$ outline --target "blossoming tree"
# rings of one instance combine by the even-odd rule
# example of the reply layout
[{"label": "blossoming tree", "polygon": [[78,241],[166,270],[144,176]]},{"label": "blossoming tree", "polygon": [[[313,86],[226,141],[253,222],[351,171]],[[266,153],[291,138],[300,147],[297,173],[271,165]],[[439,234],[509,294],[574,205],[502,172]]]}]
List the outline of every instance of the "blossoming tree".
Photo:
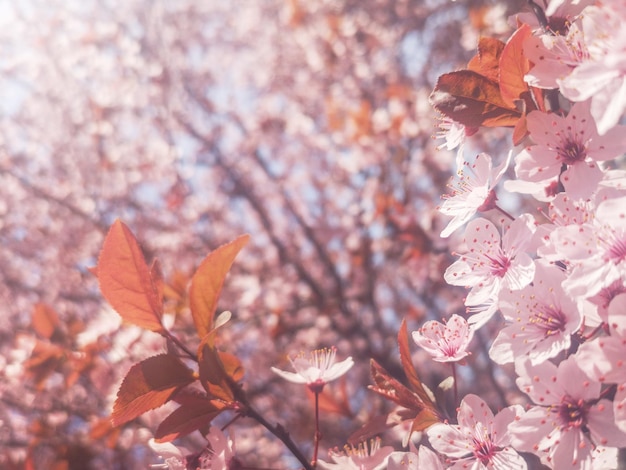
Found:
[{"label": "blossoming tree", "polygon": [[[37,244],[51,217],[36,218],[46,204],[7,217],[7,245],[33,276],[13,275],[13,260],[2,275],[26,292],[35,284],[40,291],[26,331],[5,345],[2,424],[6,424],[0,464],[18,468],[127,468],[146,464],[171,469],[314,468],[371,470],[432,469],[618,468],[626,463],[625,326],[626,273],[626,174],[621,168],[625,142],[622,121],[626,105],[626,6],[623,2],[530,0],[520,12],[442,2],[280,3],[242,3],[242,21],[223,26],[228,13],[214,4],[158,2],[145,12],[141,1],[125,3],[127,17],[112,7],[88,28],[77,4],[58,14],[68,35],[43,44],[52,51],[77,38],[88,46],[53,62],[43,57],[1,64],[10,88],[46,73],[59,79],[43,91],[34,86],[9,100],[0,172],[16,203],[30,195],[62,211],[76,234],[85,223],[103,235],[90,250],[88,240],[66,240],[82,273],[78,281],[49,270],[17,242],[27,235]],[[464,68],[441,75],[445,48],[432,47],[432,84],[401,74],[405,60],[394,78],[384,71],[393,65],[385,46],[398,33],[413,56],[421,47],[407,39],[416,30],[427,41],[429,25],[468,11],[484,34],[470,37],[478,49]],[[431,85],[430,104],[440,113],[446,152],[430,152],[412,89]],[[96,319],[44,303],[46,288],[71,304],[69,285],[91,283],[74,305],[85,305],[102,296],[110,306]],[[107,184],[93,171],[70,171],[79,151],[96,157]],[[45,185],[47,172],[69,178],[98,194]],[[446,166],[457,172],[438,208],[430,196],[442,190]],[[40,96],[60,96],[78,86],[83,93],[36,108]],[[242,52],[241,44],[253,38],[263,55],[258,63]],[[39,224],[34,236],[19,230],[24,216]],[[222,63],[232,76],[220,76],[207,63]],[[227,38],[218,53],[205,38]],[[23,19],[37,9],[15,9],[15,19]],[[70,147],[66,122],[80,139]],[[328,84],[315,81],[324,69],[331,72]],[[166,181],[156,177],[164,168],[174,168]],[[47,229],[54,237],[62,231],[58,221]],[[22,144],[43,137],[48,146]],[[117,76],[110,57],[126,71]],[[234,64],[225,51],[241,52]],[[132,199],[115,211],[126,192]],[[14,392],[20,380],[27,384],[21,394]],[[205,183],[221,191],[200,192]],[[15,319],[23,306],[11,303]],[[259,21],[274,16],[281,24]]]}]

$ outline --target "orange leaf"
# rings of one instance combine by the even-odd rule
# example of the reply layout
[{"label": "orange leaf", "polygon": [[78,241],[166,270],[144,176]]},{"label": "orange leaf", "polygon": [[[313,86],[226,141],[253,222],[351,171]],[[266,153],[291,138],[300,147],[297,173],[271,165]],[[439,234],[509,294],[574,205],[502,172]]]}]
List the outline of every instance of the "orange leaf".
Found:
[{"label": "orange leaf", "polygon": [[97,272],[101,292],[105,298],[125,321],[148,330],[159,332],[163,331],[161,320],[163,309],[162,295],[163,283],[157,274],[158,270],[155,263],[151,271],[148,267],[141,250],[132,232],[120,221],[116,219],[105,239],[98,263]]},{"label": "orange leaf", "polygon": [[150,410],[158,407],[169,401],[176,391],[189,384],[195,380],[193,371],[186,367],[177,357],[167,354],[161,354],[147,359],[134,365],[129,371],[123,381],[118,392],[111,417],[114,426],[118,426],[127,422]]},{"label": "orange leaf", "polygon": [[386,398],[405,408],[410,409],[421,410],[424,406],[418,396],[396,379],[389,375],[389,373],[372,358],[370,362],[372,376],[375,385],[370,385],[368,388]]},{"label": "orange leaf", "polygon": [[499,67],[500,71],[499,80],[499,85],[502,98],[504,102],[510,106],[515,106],[515,101],[520,99],[522,94],[529,90],[527,83],[524,80],[524,75],[528,72],[530,67],[529,62],[523,54],[523,43],[532,33],[530,27],[523,23],[513,34],[507,42],[500,58]]},{"label": "orange leaf", "polygon": [[425,403],[430,409],[435,409],[435,406],[429,396],[426,392],[413,366],[409,348],[406,320],[403,320],[398,335],[398,342],[403,369],[413,391],[417,394],[421,401]]},{"label": "orange leaf", "polygon": [[189,294],[189,299],[192,315],[199,337],[202,338],[212,330],[213,320],[218,299],[226,276],[236,256],[249,239],[249,235],[243,235],[209,253],[198,268],[192,278]]},{"label": "orange leaf", "polygon": [[515,125],[521,114],[517,109],[504,102],[500,94],[499,86],[487,78],[472,70],[461,70],[440,76],[434,90],[430,96],[430,102],[439,112],[468,127],[487,126],[485,127],[511,126]]},{"label": "orange leaf", "polygon": [[52,373],[60,371],[66,359],[66,350],[62,347],[56,344],[45,341],[37,340],[37,341],[29,359],[24,362],[24,367],[27,372],[28,376],[32,378],[38,389],[42,389],[47,379]]},{"label": "orange leaf", "polygon": [[165,418],[158,427],[155,433],[156,442],[169,442],[173,440],[209,425],[213,419],[226,409],[223,403],[208,399],[207,397],[196,393],[182,393],[176,396],[176,401],[182,405]]},{"label": "orange leaf", "polygon": [[521,143],[524,138],[528,133],[526,115],[522,115],[519,120],[514,129],[513,136],[512,135],[513,144],[517,146]]},{"label": "orange leaf", "polygon": [[[205,337],[199,347],[198,358],[200,381],[210,398],[220,400],[227,403],[231,403],[235,401],[232,387],[236,382],[232,376],[228,373],[221,357],[221,353],[217,350],[214,344],[214,334],[210,334]],[[233,355],[228,355],[228,365],[229,369],[236,371],[241,367],[236,366],[232,359],[238,361]]]},{"label": "orange leaf", "polygon": [[499,78],[499,70],[500,56],[504,48],[505,44],[501,41],[497,39],[488,37],[481,37],[479,41],[477,54],[472,58],[468,64],[468,69],[476,72],[493,82],[498,84]]},{"label": "orange leaf", "polygon": [[235,355],[222,351],[218,351],[219,358],[224,368],[225,372],[234,382],[238,382],[242,380],[244,375],[244,370],[242,365],[239,359]]},{"label": "orange leaf", "polygon": [[37,303],[33,310],[31,323],[34,330],[43,338],[50,339],[61,323],[58,316],[53,308],[43,303]]}]

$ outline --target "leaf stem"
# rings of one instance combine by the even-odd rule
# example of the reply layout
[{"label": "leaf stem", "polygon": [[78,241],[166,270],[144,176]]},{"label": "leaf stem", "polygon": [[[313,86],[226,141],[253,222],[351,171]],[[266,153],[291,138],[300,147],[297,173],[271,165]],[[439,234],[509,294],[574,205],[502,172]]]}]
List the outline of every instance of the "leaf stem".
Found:
[{"label": "leaf stem", "polygon": [[175,336],[169,331],[164,329],[161,335],[170,340],[194,361],[198,362],[197,354],[194,353],[189,349]]}]

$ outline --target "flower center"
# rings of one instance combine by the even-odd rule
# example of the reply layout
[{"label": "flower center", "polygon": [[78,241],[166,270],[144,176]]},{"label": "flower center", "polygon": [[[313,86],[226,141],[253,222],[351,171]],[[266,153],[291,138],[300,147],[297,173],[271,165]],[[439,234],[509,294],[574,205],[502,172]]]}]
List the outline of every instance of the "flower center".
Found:
[{"label": "flower center", "polygon": [[490,439],[486,439],[486,440],[474,438],[473,440],[474,448],[473,454],[477,460],[480,460],[483,465],[487,466],[495,454],[496,448],[493,443]]},{"label": "flower center", "polygon": [[568,165],[572,165],[578,162],[584,161],[587,156],[586,148],[582,143],[575,140],[568,140],[564,142],[562,146],[558,146],[556,147],[558,159],[564,163]]},{"label": "flower center", "polygon": [[491,274],[501,278],[505,276],[508,270],[511,265],[511,260],[507,257],[502,254],[500,254],[493,256],[486,254],[485,256],[490,262],[490,270]]},{"label": "flower center", "polygon": [[562,403],[558,406],[557,411],[561,426],[565,430],[573,428],[583,428],[586,426],[588,410],[589,410],[589,406],[583,399],[575,400],[570,397],[566,397]]},{"label": "flower center", "polygon": [[546,337],[565,331],[566,319],[567,321],[565,314],[560,309],[553,306],[545,306],[530,317],[530,323],[534,325],[538,329],[543,331]]},{"label": "flower center", "polygon": [[609,249],[609,255],[615,264],[617,264],[626,258],[626,241],[622,238],[616,238],[616,239]]}]

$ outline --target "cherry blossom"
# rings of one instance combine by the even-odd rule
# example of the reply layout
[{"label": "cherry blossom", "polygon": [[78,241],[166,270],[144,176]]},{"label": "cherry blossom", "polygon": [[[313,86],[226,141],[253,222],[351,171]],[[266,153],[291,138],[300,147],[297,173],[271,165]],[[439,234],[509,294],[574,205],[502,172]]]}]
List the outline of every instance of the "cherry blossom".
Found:
[{"label": "cherry blossom", "polygon": [[[573,1],[567,0],[550,0],[547,5],[544,12],[547,22],[547,28],[552,32],[556,34],[566,34],[567,29],[586,6],[593,4],[593,0],[577,0]],[[538,21],[536,14],[528,12],[523,12],[513,18],[516,20],[530,25],[533,27],[537,27],[541,26]]]},{"label": "cherry blossom", "polygon": [[550,234],[558,227],[562,227],[570,225],[581,225],[591,221],[595,215],[595,204],[592,199],[590,200],[572,199],[567,193],[563,192],[558,194],[550,201],[549,205],[548,216],[550,223],[541,224],[537,228],[537,239],[541,245],[537,247],[537,254],[544,259],[555,262],[563,259],[563,256],[557,252],[550,240]]},{"label": "cherry blossom", "polygon": [[555,356],[560,352],[569,348],[571,343],[571,335],[577,331],[581,324],[581,316],[576,302],[564,292],[560,284],[567,277],[561,268],[537,262],[535,276],[532,284],[518,291],[506,290],[501,293],[499,305],[500,310],[508,325],[499,332],[491,347],[489,354],[494,361],[501,364],[514,362],[515,359],[525,355],[529,357],[533,365]]},{"label": "cherry blossom", "polygon": [[188,453],[185,449],[179,448],[175,446],[170,442],[161,443],[157,442],[153,439],[151,439],[147,442],[151,449],[161,457],[164,461],[163,463],[151,465],[151,468],[157,469],[158,468],[172,470],[184,470],[186,467],[186,456]]},{"label": "cherry blossom", "polygon": [[412,448],[410,452],[394,452],[389,456],[387,470],[444,470],[443,464],[438,455],[427,447],[422,445],[417,449]]},{"label": "cherry blossom", "polygon": [[365,443],[359,443],[356,447],[352,445],[348,445],[344,446],[343,450],[334,449],[329,451],[329,457],[334,461],[329,463],[322,460],[318,461],[318,468],[325,470],[382,470],[386,468],[387,460],[394,450],[392,446],[387,446],[381,447],[381,438],[371,439],[369,446]]},{"label": "cherry blossom", "polygon": [[570,25],[566,35],[555,35],[551,33],[530,37],[523,44],[524,54],[533,65],[524,78],[529,85],[540,88],[559,88],[559,82],[570,74],[588,55],[587,49],[579,23],[574,21]]},{"label": "cherry blossom", "polygon": [[461,360],[470,354],[467,349],[472,338],[474,331],[463,317],[455,314],[445,324],[434,320],[426,322],[419,330],[412,332],[412,338],[416,344],[427,351],[436,362],[456,362]]},{"label": "cherry blossom", "polygon": [[307,358],[302,352],[294,357],[289,359],[296,373],[285,371],[272,367],[271,370],[286,380],[296,383],[303,384],[307,384],[311,390],[320,392],[327,383],[336,379],[343,375],[355,364],[351,357],[339,362],[335,362],[336,352],[336,347],[313,350]]},{"label": "cherry blossom", "polygon": [[471,306],[487,303],[492,304],[499,294],[502,287],[514,290],[522,289],[532,281],[536,269],[532,258],[524,251],[529,248],[535,230],[534,220],[528,213],[512,222],[502,238],[493,223],[485,219],[475,219],[468,224],[465,233],[465,240],[468,250],[444,272],[444,277],[449,284],[455,285],[466,286],[471,289],[466,299],[466,305]]},{"label": "cherry blossom", "polygon": [[521,180],[548,186],[551,181],[560,181],[571,198],[585,198],[592,194],[603,177],[603,172],[596,163],[621,155],[626,144],[626,132],[620,127],[615,127],[602,136],[598,135],[594,120],[590,113],[588,102],[574,104],[567,116],[563,117],[538,111],[530,112],[527,118],[527,125],[531,139],[537,144],[527,147],[517,155],[515,169],[517,177]]},{"label": "cherry blossom", "polygon": [[580,225],[569,225],[555,229],[550,235],[550,242],[558,254],[569,263],[568,278],[563,282],[563,286],[569,294],[586,297],[593,296],[619,279],[626,279],[626,263],[622,262],[626,259],[626,196],[607,198],[597,205],[595,217],[591,222]]},{"label": "cherry blossom", "polygon": [[600,398],[601,388],[600,382],[590,380],[578,365],[576,356],[571,356],[557,366],[548,361],[533,366],[527,358],[518,360],[514,366],[518,375],[517,386],[528,395],[535,405],[531,407],[511,424],[509,430],[512,436],[512,444],[517,450],[532,452],[539,456],[544,464],[556,469],[567,468],[592,468],[593,461],[602,449],[596,446],[622,447],[626,445],[626,435],[615,426],[613,408],[609,400]]},{"label": "cherry blossom", "polygon": [[614,409],[616,424],[622,431],[626,432],[626,370],[625,366],[626,350],[626,307],[626,294],[622,293],[616,296],[611,302],[608,308],[608,323],[610,330],[610,336],[603,336],[583,344],[575,355],[580,366],[589,377],[600,382],[618,384],[617,390],[614,400]]},{"label": "cherry blossom", "polygon": [[224,434],[224,433],[218,426],[212,426],[207,437],[209,444],[209,453],[203,458],[204,466],[202,467],[212,470],[228,470],[231,468],[238,468],[236,464],[237,460],[234,456],[235,450],[235,444],[233,440]]},{"label": "cherry blossom", "polygon": [[478,212],[493,209],[497,198],[493,189],[506,170],[510,161],[511,154],[499,165],[493,169],[492,157],[482,152],[476,158],[473,163],[463,161],[463,167],[458,170],[459,180],[449,186],[452,192],[444,197],[445,201],[439,208],[440,213],[454,217],[441,233],[441,237],[447,237],[473,217]]},{"label": "cherry blossom", "polygon": [[596,121],[599,134],[605,134],[618,122],[626,107],[626,55],[623,46],[626,40],[626,7],[618,2],[606,2],[601,6],[588,6],[581,15],[583,35],[587,52],[582,58],[581,62],[570,74],[559,81],[560,89],[564,96],[575,102],[591,99],[591,113]]},{"label": "cherry blossom", "polygon": [[[534,65],[525,78],[528,83],[537,87],[558,88],[565,97],[576,102],[591,100],[591,112],[597,125],[598,132],[603,135],[617,123],[626,106],[626,86],[624,68],[626,57],[620,45],[624,43],[626,32],[623,25],[626,18],[626,10],[623,6],[607,4],[600,6],[589,5],[583,10],[577,21],[571,23],[566,35],[545,34],[539,37],[529,38],[524,45],[524,54]],[[613,34],[605,34],[610,30]]]},{"label": "cherry blossom", "polygon": [[232,468],[238,468],[239,462],[234,456],[235,448],[234,441],[227,436],[217,426],[212,426],[207,436],[208,444],[207,448],[198,454],[191,454],[184,448],[175,446],[170,442],[160,443],[151,438],[148,443],[151,449],[164,459],[164,463],[151,465],[151,468],[159,468],[171,470],[184,470],[193,462],[198,470],[228,470]]},{"label": "cherry blossom", "polygon": [[522,407],[518,405],[508,407],[502,410],[495,416],[486,403],[479,397],[475,395],[467,395],[462,401],[457,413],[458,425],[441,423],[432,426],[426,431],[431,444],[436,451],[447,456],[452,464],[450,468],[455,470],[470,468],[477,470],[483,469],[504,470],[527,469],[526,461],[510,446],[510,436],[507,430],[508,426],[522,413]]}]

